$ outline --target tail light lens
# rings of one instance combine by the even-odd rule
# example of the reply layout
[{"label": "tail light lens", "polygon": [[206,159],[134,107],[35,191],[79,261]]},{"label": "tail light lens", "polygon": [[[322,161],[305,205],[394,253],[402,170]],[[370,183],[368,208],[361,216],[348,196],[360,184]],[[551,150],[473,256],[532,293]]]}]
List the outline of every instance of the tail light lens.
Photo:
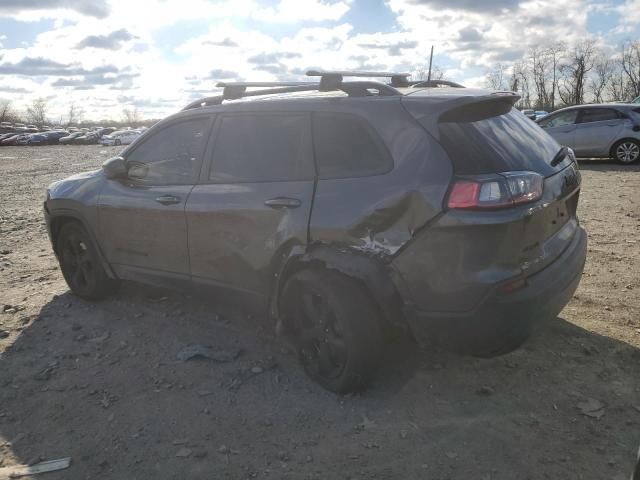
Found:
[{"label": "tail light lens", "polygon": [[448,198],[448,207],[454,209],[487,209],[506,208],[535,201],[542,197],[544,178],[536,172],[522,171],[524,172],[506,172],[495,175],[488,175],[462,179],[458,180],[454,183]]}]

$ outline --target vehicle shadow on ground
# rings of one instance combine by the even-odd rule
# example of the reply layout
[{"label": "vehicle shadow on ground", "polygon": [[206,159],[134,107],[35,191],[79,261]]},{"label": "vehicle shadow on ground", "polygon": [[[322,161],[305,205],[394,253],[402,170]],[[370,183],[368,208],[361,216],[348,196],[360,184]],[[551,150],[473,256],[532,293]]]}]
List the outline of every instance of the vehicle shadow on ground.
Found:
[{"label": "vehicle shadow on ground", "polygon": [[604,171],[623,172],[636,172],[640,171],[640,163],[630,164],[632,165],[624,165],[616,162],[610,159],[579,159],[578,162],[580,170]]},{"label": "vehicle shadow on ground", "polygon": [[[418,478],[425,467],[435,478],[456,471],[454,478],[479,478],[477,458],[501,454],[490,478],[513,478],[513,471],[539,479],[542,471],[551,478],[595,478],[630,470],[640,425],[640,351],[630,345],[587,331],[559,317],[521,349],[502,357],[485,360],[421,348],[409,337],[398,338],[386,354],[379,379],[371,389],[359,395],[340,396],[328,392],[307,380],[294,355],[274,334],[270,322],[236,311],[222,311],[212,300],[128,284],[115,298],[91,304],[66,293],[49,302],[0,359],[0,453],[5,465],[66,457],[74,459],[71,470],[46,475],[48,479],[89,478],[205,478],[212,473],[246,477],[285,468],[278,478],[297,478],[321,470],[327,479],[353,472],[401,474],[402,478]],[[183,362],[175,358],[184,346],[202,344],[218,355],[217,360],[197,358]],[[622,423],[629,427],[622,432],[611,427]]]}]

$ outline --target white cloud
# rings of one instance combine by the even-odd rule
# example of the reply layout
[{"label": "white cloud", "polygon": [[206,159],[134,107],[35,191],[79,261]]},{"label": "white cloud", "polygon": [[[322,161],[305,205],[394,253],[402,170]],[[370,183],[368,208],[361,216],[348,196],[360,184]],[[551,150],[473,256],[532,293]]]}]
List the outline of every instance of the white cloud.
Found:
[{"label": "white cloud", "polygon": [[321,21],[329,20],[336,21],[342,18],[349,10],[349,2],[345,1],[330,2],[319,0],[281,0],[275,7],[259,8],[252,12],[251,16],[256,19],[261,21],[280,22]]}]

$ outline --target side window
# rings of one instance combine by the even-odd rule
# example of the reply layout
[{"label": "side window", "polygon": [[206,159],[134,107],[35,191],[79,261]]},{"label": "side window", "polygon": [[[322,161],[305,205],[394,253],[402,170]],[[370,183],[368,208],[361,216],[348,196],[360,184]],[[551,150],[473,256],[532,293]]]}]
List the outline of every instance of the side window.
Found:
[{"label": "side window", "polygon": [[578,110],[571,110],[569,111],[563,112],[549,116],[540,121],[540,125],[544,128],[558,127],[566,125],[574,124],[577,116]]},{"label": "side window", "polygon": [[195,183],[200,170],[208,136],[211,119],[210,117],[200,117],[176,123],[160,130],[138,145],[126,158],[129,178],[151,185],[174,185]]},{"label": "side window", "polygon": [[581,111],[580,122],[578,123],[588,123],[620,119],[622,115],[617,111],[612,109],[598,108],[591,108],[589,109],[585,109]]},{"label": "side window", "polygon": [[385,145],[371,126],[363,119],[354,115],[326,113],[314,113],[313,118],[314,147],[319,179],[323,179],[370,176],[386,173],[393,168],[393,160]]},{"label": "side window", "polygon": [[211,182],[232,183],[270,181],[291,181],[313,179],[314,173],[310,142],[310,131],[307,114],[235,114],[222,116],[219,121],[218,131],[214,148],[210,177]]}]

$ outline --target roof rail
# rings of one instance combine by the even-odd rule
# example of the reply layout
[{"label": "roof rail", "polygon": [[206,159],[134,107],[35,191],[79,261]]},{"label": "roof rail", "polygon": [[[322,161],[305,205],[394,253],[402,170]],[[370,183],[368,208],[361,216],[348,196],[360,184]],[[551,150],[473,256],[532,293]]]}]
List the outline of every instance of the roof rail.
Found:
[{"label": "roof rail", "polygon": [[422,80],[409,82],[409,86],[420,88],[421,87],[438,87],[443,86],[457,88],[465,88],[464,86],[455,82],[440,79],[438,80]]},{"label": "roof rail", "polygon": [[[379,82],[367,81],[340,82],[330,86],[315,82],[220,82],[215,85],[224,89],[222,95],[207,97],[196,100],[182,109],[187,110],[205,106],[221,104],[225,100],[235,100],[247,97],[309,91],[342,91],[351,97],[360,97],[372,95],[371,90],[377,91],[379,96],[391,96],[403,94],[391,86]],[[266,87],[259,90],[247,91],[248,87]]]},{"label": "roof rail", "polygon": [[411,74],[407,73],[381,72],[355,71],[336,71],[314,70],[308,70],[305,75],[312,77],[321,77],[320,85],[326,88],[330,88],[337,84],[341,83],[346,76],[353,77],[382,77],[391,78],[391,86],[396,87],[406,87],[410,85],[407,79]]}]

